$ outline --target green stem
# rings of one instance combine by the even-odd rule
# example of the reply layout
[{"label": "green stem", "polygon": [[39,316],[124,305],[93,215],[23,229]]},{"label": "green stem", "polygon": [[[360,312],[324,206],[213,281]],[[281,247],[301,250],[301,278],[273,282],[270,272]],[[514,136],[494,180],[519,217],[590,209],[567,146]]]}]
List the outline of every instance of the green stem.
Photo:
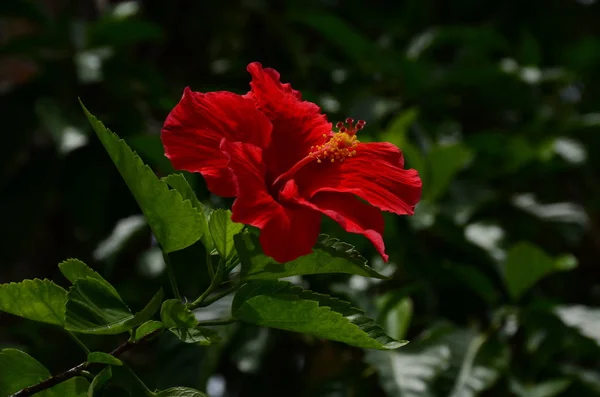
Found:
[{"label": "green stem", "polygon": [[217,279],[213,279],[213,280],[207,289],[193,302],[187,305],[188,309],[192,310],[196,308],[201,306],[203,301],[208,297],[213,290],[217,288],[219,284],[216,280]]},{"label": "green stem", "polygon": [[205,261],[206,259],[206,264],[211,281],[214,280],[215,274],[214,267],[213,269],[212,261],[210,253],[207,248],[206,253]]},{"label": "green stem", "polygon": [[229,319],[219,319],[203,321],[198,323],[198,326],[209,326],[226,325],[234,323],[236,320],[232,318],[227,318]]},{"label": "green stem", "polygon": [[[181,302],[181,296],[178,288],[177,281],[176,279],[174,270],[169,257],[168,258],[168,254],[163,251],[163,256],[166,266],[169,279],[173,293],[176,299],[180,300]],[[162,246],[161,249],[162,251]]]},{"label": "green stem", "polygon": [[137,382],[144,390],[145,394],[149,397],[157,396],[157,394],[149,389],[146,385],[137,375],[126,363],[123,363],[123,367],[127,369],[128,371]]},{"label": "green stem", "polygon": [[208,306],[233,292],[237,290],[238,286],[239,285],[235,285],[215,295],[208,299],[206,299],[201,302],[192,308],[204,307]]},{"label": "green stem", "polygon": [[91,352],[84,343],[75,335],[71,332],[70,331],[66,331],[71,338],[83,349],[87,356]]}]

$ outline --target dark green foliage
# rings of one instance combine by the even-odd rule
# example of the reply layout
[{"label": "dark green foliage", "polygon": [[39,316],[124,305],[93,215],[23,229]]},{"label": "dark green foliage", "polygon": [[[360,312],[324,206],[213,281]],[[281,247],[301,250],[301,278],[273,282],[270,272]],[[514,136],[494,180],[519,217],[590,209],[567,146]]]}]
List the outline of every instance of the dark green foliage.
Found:
[{"label": "dark green foliage", "polygon": [[[3,226],[0,260],[0,397],[85,361],[87,357],[60,327],[65,324],[74,331],[119,335],[77,334],[93,352],[110,352],[129,337],[134,342],[153,332],[170,329],[121,357],[158,396],[314,396],[589,397],[600,394],[599,228],[600,110],[600,3],[589,0],[477,1],[327,1],[323,0],[82,2],[0,0],[0,118],[3,122],[0,150],[0,198]],[[420,171],[425,191],[414,218],[387,216],[385,241],[391,262],[383,265],[365,237],[345,234],[332,221],[324,221],[322,240],[310,259],[279,266],[260,254],[252,229],[230,240],[240,226],[227,223],[231,202],[210,195],[198,174],[175,174],[160,145],[160,126],[187,86],[199,91],[228,90],[246,94],[249,78],[244,66],[255,60],[274,68],[309,100],[319,103],[332,123],[350,116],[368,121],[360,141],[390,141],[402,148],[407,166]],[[277,278],[290,276],[304,287],[289,287],[288,302],[309,290],[351,302],[341,311],[359,307],[394,339],[412,341],[395,351],[366,350],[308,335],[237,323],[216,329],[195,325],[231,315],[230,297],[188,313],[184,307],[211,283],[207,260],[222,271],[237,265],[234,250],[240,255],[241,266],[231,274],[231,281],[212,292],[208,300],[243,280],[281,286]],[[144,396],[124,367],[95,363],[87,377],[76,377],[38,396]],[[149,232],[170,256],[183,299],[176,299],[169,290],[163,256]],[[132,227],[115,228],[118,222],[143,213],[150,227]],[[77,98],[124,141],[119,140],[91,116],[94,132],[82,112]],[[245,321],[255,296],[245,302],[237,298],[234,307]],[[100,242],[114,236],[110,256],[95,254]],[[164,297],[154,294],[163,286],[170,306],[157,314]],[[233,260],[219,267],[219,253]]]}]

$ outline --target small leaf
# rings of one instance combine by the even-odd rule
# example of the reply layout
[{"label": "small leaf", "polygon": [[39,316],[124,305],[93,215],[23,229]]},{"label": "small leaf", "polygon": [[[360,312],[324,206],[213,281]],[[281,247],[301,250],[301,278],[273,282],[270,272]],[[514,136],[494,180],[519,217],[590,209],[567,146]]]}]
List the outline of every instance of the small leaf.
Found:
[{"label": "small leaf", "polygon": [[[0,396],[7,396],[27,387],[31,386],[48,379],[51,375],[45,367],[32,357],[21,351],[14,349],[4,349],[0,351]],[[35,394],[36,397],[85,397],[89,382],[81,377],[74,377],[51,388]]]},{"label": "small leaf", "polygon": [[243,286],[234,298],[232,306],[232,316],[241,321],[256,325],[306,333],[323,338],[342,342],[358,347],[380,349],[393,349],[406,345],[407,341],[396,341],[385,334],[381,327],[377,326],[373,320],[365,316],[363,311],[352,307],[350,303],[325,295],[315,293],[281,281],[253,281]]},{"label": "small leaf", "polygon": [[504,277],[506,285],[510,294],[513,299],[518,299],[530,288],[538,281],[547,275],[559,271],[569,270],[576,266],[576,261],[563,256],[555,260],[538,247],[529,243],[524,242],[514,245],[509,251],[504,266]]},{"label": "small leaf", "polygon": [[58,265],[61,272],[70,282],[74,284],[77,280],[82,278],[89,277],[97,280],[102,282],[106,286],[113,291],[115,295],[119,295],[115,288],[106,280],[99,274],[82,261],[77,259],[69,259],[62,262]]},{"label": "small leaf", "polygon": [[101,352],[92,352],[88,354],[87,361],[90,363],[98,363],[112,365],[121,366],[123,363],[117,358],[109,354]]},{"label": "small leaf", "polygon": [[65,320],[64,307],[67,297],[67,292],[61,287],[48,280],[43,280],[36,279],[32,280],[28,280],[18,283],[0,284],[0,310],[9,313],[32,320],[62,326]]},{"label": "small leaf", "polygon": [[208,221],[213,211],[212,209],[202,204],[198,199],[195,193],[185,177],[181,174],[175,173],[161,179],[168,184],[172,188],[177,190],[181,195],[184,200],[190,200],[191,204],[199,213],[202,219],[201,225],[202,229],[202,235],[200,239],[208,252],[211,252],[214,248],[214,244],[209,231]]},{"label": "small leaf", "polygon": [[118,295],[115,295],[113,291],[102,282],[94,278],[88,277],[77,279],[69,291],[66,307],[66,318],[65,329],[77,332],[96,334],[117,334],[129,330],[124,325],[127,321],[132,319],[133,315],[127,306]]},{"label": "small leaf", "polygon": [[170,328],[174,327],[189,328],[194,328],[198,323],[193,313],[180,301],[175,299],[164,301],[161,308],[161,319],[165,327]]},{"label": "small leaf", "polygon": [[157,292],[146,306],[139,312],[133,315],[127,306],[117,294],[104,283],[94,278],[86,277],[77,280],[69,291],[66,309],[66,329],[76,332],[94,334],[116,334],[128,331],[138,325],[148,320],[158,311],[164,295],[162,288]]},{"label": "small leaf", "polygon": [[354,274],[374,278],[385,279],[386,277],[378,273],[367,265],[367,261],[350,245],[325,235],[320,235],[317,243],[314,247],[312,253],[286,263],[281,264],[263,253],[257,237],[250,233],[241,233],[234,237],[237,250],[242,262],[242,277],[246,280],[267,279],[276,279],[298,275],[315,274],[338,273]]},{"label": "small leaf", "polygon": [[203,346],[211,345],[211,344],[219,342],[221,339],[217,332],[204,328],[197,328],[170,328],[169,331],[176,335],[179,339],[185,343],[196,344]]},{"label": "small leaf", "polygon": [[234,235],[239,234],[245,225],[231,221],[231,211],[219,209],[213,212],[209,221],[209,228],[214,244],[214,246],[221,257],[227,262],[235,253],[234,242]]},{"label": "small leaf", "polygon": [[175,387],[159,392],[155,397],[209,397],[205,393],[189,388],[183,387]]},{"label": "small leaf", "polygon": [[141,325],[134,331],[132,341],[138,341],[147,335],[156,330],[164,328],[163,322],[152,320],[150,320]]},{"label": "small leaf", "polygon": [[154,314],[158,312],[161,307],[163,301],[164,295],[162,288],[160,288],[158,292],[154,295],[146,306],[140,311],[134,315],[134,318],[126,325],[132,328],[149,320]]},{"label": "small leaf", "polygon": [[105,387],[112,377],[112,370],[110,366],[108,366],[101,370],[93,379],[89,387],[87,392],[87,396],[90,397],[101,396],[102,391]]},{"label": "small leaf", "polygon": [[0,379],[0,396],[7,396],[16,392],[24,388],[40,382],[50,377],[50,373],[45,367],[32,357],[22,351],[14,349],[4,349],[0,351]]},{"label": "small leaf", "polygon": [[166,183],[158,179],[154,173],[125,142],[109,130],[81,105],[89,121],[139,205],[147,220],[157,240],[166,252],[171,252],[183,249],[193,244],[203,235],[203,217],[193,206],[189,200],[184,200],[179,192],[174,189],[169,189]]}]

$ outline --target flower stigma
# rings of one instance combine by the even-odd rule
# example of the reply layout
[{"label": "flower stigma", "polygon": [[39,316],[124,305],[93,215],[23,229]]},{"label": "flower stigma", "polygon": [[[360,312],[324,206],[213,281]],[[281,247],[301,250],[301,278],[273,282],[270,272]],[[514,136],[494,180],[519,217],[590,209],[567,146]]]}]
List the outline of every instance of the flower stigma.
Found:
[{"label": "flower stigma", "polygon": [[339,122],[335,125],[339,132],[335,132],[331,135],[324,134],[323,136],[327,141],[321,145],[312,146],[309,156],[316,159],[318,163],[329,159],[332,163],[336,161],[343,162],[346,158],[356,156],[356,148],[360,142],[357,138],[356,133],[363,128],[366,123],[364,120],[358,120],[355,125],[353,118],[348,118],[343,122]]}]

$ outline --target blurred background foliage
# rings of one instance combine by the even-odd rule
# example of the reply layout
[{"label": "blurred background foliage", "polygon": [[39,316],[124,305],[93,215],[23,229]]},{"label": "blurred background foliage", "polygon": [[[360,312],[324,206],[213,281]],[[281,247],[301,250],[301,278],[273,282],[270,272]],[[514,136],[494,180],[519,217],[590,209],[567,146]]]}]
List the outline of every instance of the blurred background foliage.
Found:
[{"label": "blurred background foliage", "polygon": [[[421,171],[425,193],[414,218],[387,216],[385,239],[391,263],[383,264],[365,238],[344,234],[333,222],[324,221],[324,230],[357,246],[378,270],[392,277],[384,282],[353,276],[312,276],[294,280],[313,290],[335,294],[365,308],[391,335],[413,341],[396,352],[366,351],[297,334],[237,325],[226,327],[223,344],[205,347],[183,345],[167,335],[125,357],[153,389],[183,384],[205,390],[212,396],[453,396],[583,397],[600,395],[600,273],[597,260],[600,247],[600,24],[600,5],[593,0],[478,1],[389,0],[227,0],[215,1],[3,0],[0,4],[0,117],[3,126],[0,148],[0,209],[3,221],[0,256],[0,283],[44,276],[63,284],[55,264],[69,257],[80,257],[111,281],[134,308],[141,307],[165,280],[164,263],[136,204],[100,143],[93,136],[76,99],[80,96],[90,110],[127,141],[160,176],[173,172],[160,144],[160,126],[187,84],[197,91],[227,90],[246,93],[249,79],[244,66],[256,60],[275,68],[310,100],[319,104],[333,123],[348,116],[368,120],[360,139],[392,141],[404,150],[407,165]],[[69,368],[85,357],[60,329],[0,314],[0,347],[21,347],[55,372]],[[185,294],[192,299],[208,282],[199,246],[172,255]],[[219,208],[231,204],[209,194],[200,176],[186,174],[202,201]],[[86,337],[85,342],[106,352],[120,343],[117,337]],[[228,310],[227,300],[210,311]],[[215,313],[200,312],[199,317],[214,318]]]}]

